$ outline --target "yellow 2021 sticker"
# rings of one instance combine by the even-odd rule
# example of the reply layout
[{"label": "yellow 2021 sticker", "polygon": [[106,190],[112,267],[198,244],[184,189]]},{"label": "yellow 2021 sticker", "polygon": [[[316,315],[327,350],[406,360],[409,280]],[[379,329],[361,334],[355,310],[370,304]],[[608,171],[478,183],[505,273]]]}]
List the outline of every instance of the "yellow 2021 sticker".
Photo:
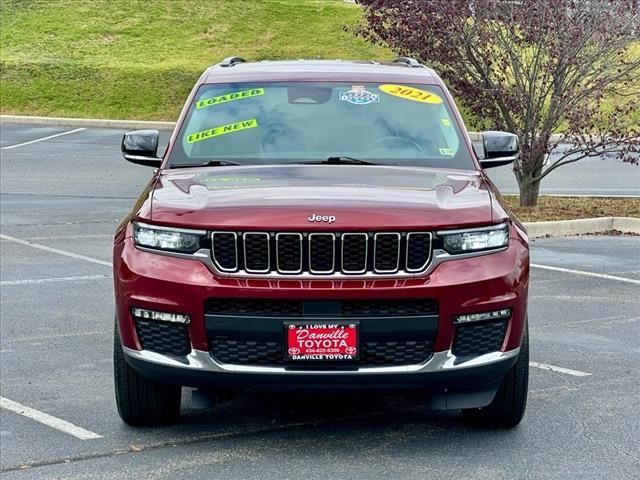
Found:
[{"label": "yellow 2021 sticker", "polygon": [[439,104],[443,103],[442,98],[433,93],[413,87],[393,84],[383,84],[378,87],[382,92],[408,100],[432,104]]},{"label": "yellow 2021 sticker", "polygon": [[255,128],[259,125],[256,118],[218,126],[213,128],[190,134],[187,137],[187,143],[193,143],[214,137],[247,129]]},{"label": "yellow 2021 sticker", "polygon": [[215,105],[257,96],[264,95],[264,88],[256,88],[252,89],[229,93],[227,94],[200,100],[196,102],[196,108],[200,109]]}]

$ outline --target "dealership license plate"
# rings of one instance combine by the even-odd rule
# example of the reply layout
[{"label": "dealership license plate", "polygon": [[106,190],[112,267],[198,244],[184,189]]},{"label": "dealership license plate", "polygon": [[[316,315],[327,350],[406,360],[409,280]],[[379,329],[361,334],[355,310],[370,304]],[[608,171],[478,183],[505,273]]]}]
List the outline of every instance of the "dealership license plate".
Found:
[{"label": "dealership license plate", "polygon": [[297,361],[313,360],[318,361],[340,361],[357,360],[359,355],[358,340],[358,322],[345,323],[331,322],[324,323],[303,322],[299,323],[285,323],[286,349],[286,356],[288,360]]}]

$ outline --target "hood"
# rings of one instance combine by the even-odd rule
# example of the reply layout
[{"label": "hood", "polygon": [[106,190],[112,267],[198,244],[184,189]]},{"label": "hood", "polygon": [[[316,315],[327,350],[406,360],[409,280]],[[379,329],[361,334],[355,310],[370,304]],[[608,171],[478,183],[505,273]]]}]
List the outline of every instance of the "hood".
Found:
[{"label": "hood", "polygon": [[486,183],[479,172],[466,172],[419,168],[354,165],[271,165],[267,166],[217,167],[166,170],[160,173],[152,194],[150,221],[158,224],[207,229],[272,230],[333,230],[338,231],[432,229],[441,227],[454,228],[486,224],[492,221],[491,196]]}]

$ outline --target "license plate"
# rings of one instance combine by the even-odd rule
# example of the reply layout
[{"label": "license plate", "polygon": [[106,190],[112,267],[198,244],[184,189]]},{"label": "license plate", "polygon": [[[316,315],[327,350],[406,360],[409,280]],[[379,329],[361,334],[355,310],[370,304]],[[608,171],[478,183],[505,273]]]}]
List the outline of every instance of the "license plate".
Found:
[{"label": "license plate", "polygon": [[287,360],[298,361],[342,361],[357,360],[359,355],[358,340],[358,322],[329,322],[323,323],[307,322],[285,323],[286,351]]}]

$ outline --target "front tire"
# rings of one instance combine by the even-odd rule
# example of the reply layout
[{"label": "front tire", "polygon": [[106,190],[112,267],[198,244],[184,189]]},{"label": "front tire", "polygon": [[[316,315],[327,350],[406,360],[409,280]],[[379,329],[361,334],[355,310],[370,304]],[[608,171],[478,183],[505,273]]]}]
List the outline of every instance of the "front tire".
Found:
[{"label": "front tire", "polygon": [[127,362],[124,355],[116,323],[114,335],[114,377],[116,402],[119,415],[124,422],[133,426],[166,424],[176,421],[179,416],[181,400],[181,386],[166,385],[148,380],[135,371]]},{"label": "front tire", "polygon": [[517,362],[505,375],[498,391],[494,399],[487,407],[463,410],[463,414],[467,420],[474,424],[490,427],[505,428],[515,428],[523,418],[526,407],[528,392],[529,354],[528,325],[525,325],[525,331]]}]

